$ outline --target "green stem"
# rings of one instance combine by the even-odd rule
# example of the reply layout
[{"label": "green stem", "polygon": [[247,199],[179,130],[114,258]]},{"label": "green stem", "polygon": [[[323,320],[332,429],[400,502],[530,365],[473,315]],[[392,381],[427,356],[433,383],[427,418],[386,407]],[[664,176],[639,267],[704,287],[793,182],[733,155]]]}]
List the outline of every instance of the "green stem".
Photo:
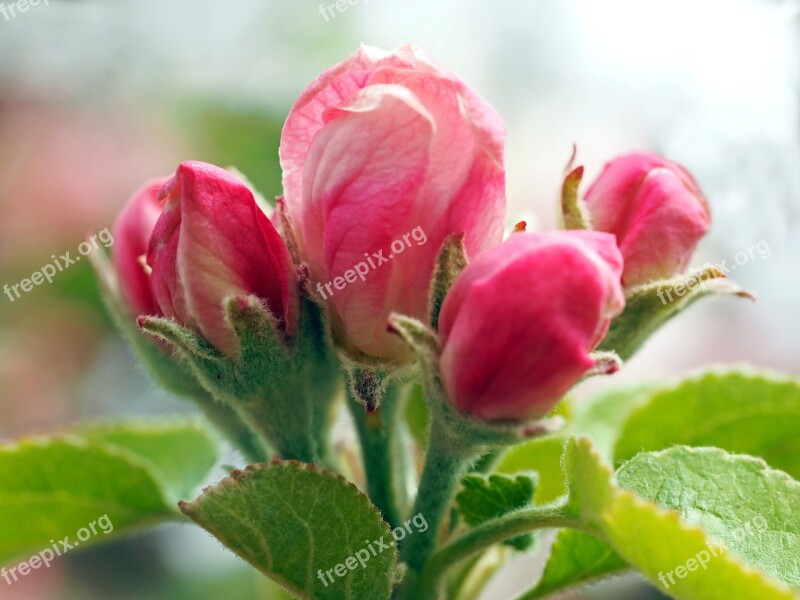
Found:
[{"label": "green stem", "polygon": [[[479,453],[477,448],[471,447],[458,440],[453,438],[434,415],[432,419],[430,435],[424,468],[412,514],[421,514],[428,524],[428,530],[416,532],[403,546],[401,550],[402,558],[412,572],[420,573],[435,549],[441,533],[455,489],[469,465],[473,463]],[[414,573],[409,573],[409,578],[414,580]]]},{"label": "green stem", "polygon": [[316,464],[318,460],[317,445],[312,428],[312,398],[304,396],[297,386],[289,384],[283,389],[272,387],[261,388],[256,396],[237,399],[236,403],[231,403],[244,421],[268,444],[275,450],[277,457],[283,460],[295,460],[308,464]]},{"label": "green stem", "polygon": [[395,484],[395,465],[393,459],[393,450],[396,444],[395,436],[400,390],[399,386],[390,385],[387,390],[379,408],[373,412],[367,412],[362,404],[357,399],[353,398],[348,385],[348,396],[347,403],[351,413],[360,442],[366,481],[367,492],[372,502],[381,512],[385,521],[393,528],[402,524],[402,515],[398,506],[398,496]]},{"label": "green stem", "polygon": [[276,446],[279,457],[284,460],[294,460],[308,464],[316,464],[321,461],[316,451],[316,441],[312,435],[301,435],[290,430],[284,435],[282,429],[278,426],[268,427],[269,434],[266,437]]},{"label": "green stem", "polygon": [[442,578],[453,565],[495,544],[524,533],[539,529],[550,528],[569,528],[578,529],[594,535],[594,532],[585,527],[570,511],[568,505],[564,502],[554,505],[528,507],[487,522],[470,530],[458,538],[446,544],[431,556],[420,575],[414,583],[414,589],[408,597],[417,600],[432,600],[436,598]]},{"label": "green stem", "polygon": [[270,453],[266,445],[255,432],[248,427],[230,407],[215,400],[201,388],[193,397],[197,405],[211,423],[236,446],[248,461],[254,463],[268,462]]}]

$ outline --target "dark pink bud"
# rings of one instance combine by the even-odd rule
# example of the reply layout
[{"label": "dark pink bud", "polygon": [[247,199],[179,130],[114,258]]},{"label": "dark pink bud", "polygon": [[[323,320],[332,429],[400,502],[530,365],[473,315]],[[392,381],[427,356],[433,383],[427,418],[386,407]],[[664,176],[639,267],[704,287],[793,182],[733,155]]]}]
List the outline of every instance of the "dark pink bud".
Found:
[{"label": "dark pink bud", "polygon": [[235,356],[239,351],[239,342],[232,325],[225,317],[224,301],[233,296],[255,295],[262,299],[288,336],[296,330],[298,311],[298,301],[295,271],[286,244],[256,203],[253,195],[245,183],[224,169],[203,162],[187,162],[180,165],[175,175],[161,189],[159,196],[166,203],[150,240],[147,260],[152,269],[152,281],[154,297],[163,314],[200,333],[224,354]]},{"label": "dark pink bud", "polygon": [[605,233],[589,231],[564,231],[542,234],[519,232],[500,245],[484,252],[461,273],[445,299],[439,321],[442,352],[440,364],[444,385],[450,401],[463,411],[486,420],[520,420],[540,418],[546,415],[576,382],[596,365],[590,354],[608,330],[611,319],[623,310],[624,298],[620,282],[622,259],[613,237]]}]

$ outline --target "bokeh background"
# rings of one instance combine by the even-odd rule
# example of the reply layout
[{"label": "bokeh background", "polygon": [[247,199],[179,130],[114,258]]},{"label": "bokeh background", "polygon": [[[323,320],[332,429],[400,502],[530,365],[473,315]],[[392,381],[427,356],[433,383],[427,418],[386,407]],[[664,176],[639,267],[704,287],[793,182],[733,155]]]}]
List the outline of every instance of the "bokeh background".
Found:
[{"label": "bokeh background", "polygon": [[[359,0],[325,17],[318,0],[66,1],[43,2],[9,19],[0,14],[0,285],[17,283],[61,253],[75,250],[85,236],[109,227],[127,195],[145,179],[170,173],[181,160],[196,159],[238,167],[267,197],[281,193],[277,149],[282,122],[292,101],[320,71],[344,58],[362,42],[387,48],[415,42],[464,79],[497,108],[509,125],[506,151],[510,221],[525,219],[533,229],[555,228],[559,183],[574,142],[591,179],[613,155],[638,148],[654,150],[685,164],[696,175],[712,204],[715,222],[696,259],[697,265],[726,260],[734,280],[759,296],[756,303],[727,299],[707,300],[663,329],[615,378],[592,386],[675,376],[720,362],[741,362],[793,373],[800,371],[800,283],[800,0],[500,0]],[[13,302],[0,295],[0,439],[60,426],[85,418],[188,412],[193,409],[156,388],[136,365],[102,311],[87,260]],[[264,581],[197,528],[174,526],[67,557],[14,585],[15,600],[278,598]],[[540,565],[524,556],[492,584],[485,598],[509,597],[533,581]],[[575,598],[657,598],[659,594],[634,577],[600,585]],[[758,244],[769,249],[738,265],[736,254]]]}]

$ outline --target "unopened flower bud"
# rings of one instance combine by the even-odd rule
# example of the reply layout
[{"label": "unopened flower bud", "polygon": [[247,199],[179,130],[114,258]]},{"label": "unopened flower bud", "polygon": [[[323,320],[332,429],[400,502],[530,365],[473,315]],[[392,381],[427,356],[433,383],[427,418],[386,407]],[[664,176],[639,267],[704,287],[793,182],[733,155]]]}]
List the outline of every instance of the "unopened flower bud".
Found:
[{"label": "unopened flower bud", "polygon": [[501,245],[483,253],[460,274],[446,298],[439,318],[441,353],[440,366],[444,387],[451,402],[462,411],[485,420],[526,420],[544,417],[574,384],[597,364],[590,354],[608,330],[611,319],[623,310],[624,299],[620,281],[622,258],[613,237],[606,233],[587,231],[563,231],[551,233],[517,233]]}]

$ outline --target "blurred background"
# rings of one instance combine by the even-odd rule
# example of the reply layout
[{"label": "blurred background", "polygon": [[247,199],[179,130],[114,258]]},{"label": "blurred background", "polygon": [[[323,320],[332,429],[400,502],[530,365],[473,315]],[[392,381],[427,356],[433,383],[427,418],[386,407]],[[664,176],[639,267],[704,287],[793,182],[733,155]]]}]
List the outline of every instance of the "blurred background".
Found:
[{"label": "blurred background", "polygon": [[[713,206],[714,224],[696,259],[697,265],[726,261],[732,278],[758,296],[757,304],[729,299],[708,299],[663,329],[612,381],[594,382],[593,387],[678,375],[720,362],[741,362],[793,373],[800,372],[800,283],[800,0],[674,0],[669,3],[640,0],[436,0],[351,0],[345,11],[325,11],[317,0],[77,1],[45,0],[23,12],[0,10],[0,285],[17,283],[62,253],[75,251],[85,236],[109,227],[128,194],[144,180],[172,172],[180,161],[194,159],[236,166],[268,197],[281,193],[277,151],[282,122],[292,102],[320,71],[348,56],[361,42],[389,49],[409,41],[420,45],[489,100],[506,120],[509,222],[527,219],[530,228],[551,229],[557,225],[557,193],[574,142],[591,179],[614,154],[640,148],[656,151],[684,164],[695,174]],[[154,387],[138,367],[103,313],[87,260],[18,298],[0,297],[0,439],[60,426],[85,418],[189,412],[194,409]],[[175,526],[69,556],[14,585],[14,600],[278,598],[262,579],[199,529]],[[508,598],[534,581],[539,565],[525,556],[492,584],[485,598]],[[659,594],[634,577],[601,585],[573,598],[658,599]],[[742,261],[736,258],[759,244],[762,250]]]}]

